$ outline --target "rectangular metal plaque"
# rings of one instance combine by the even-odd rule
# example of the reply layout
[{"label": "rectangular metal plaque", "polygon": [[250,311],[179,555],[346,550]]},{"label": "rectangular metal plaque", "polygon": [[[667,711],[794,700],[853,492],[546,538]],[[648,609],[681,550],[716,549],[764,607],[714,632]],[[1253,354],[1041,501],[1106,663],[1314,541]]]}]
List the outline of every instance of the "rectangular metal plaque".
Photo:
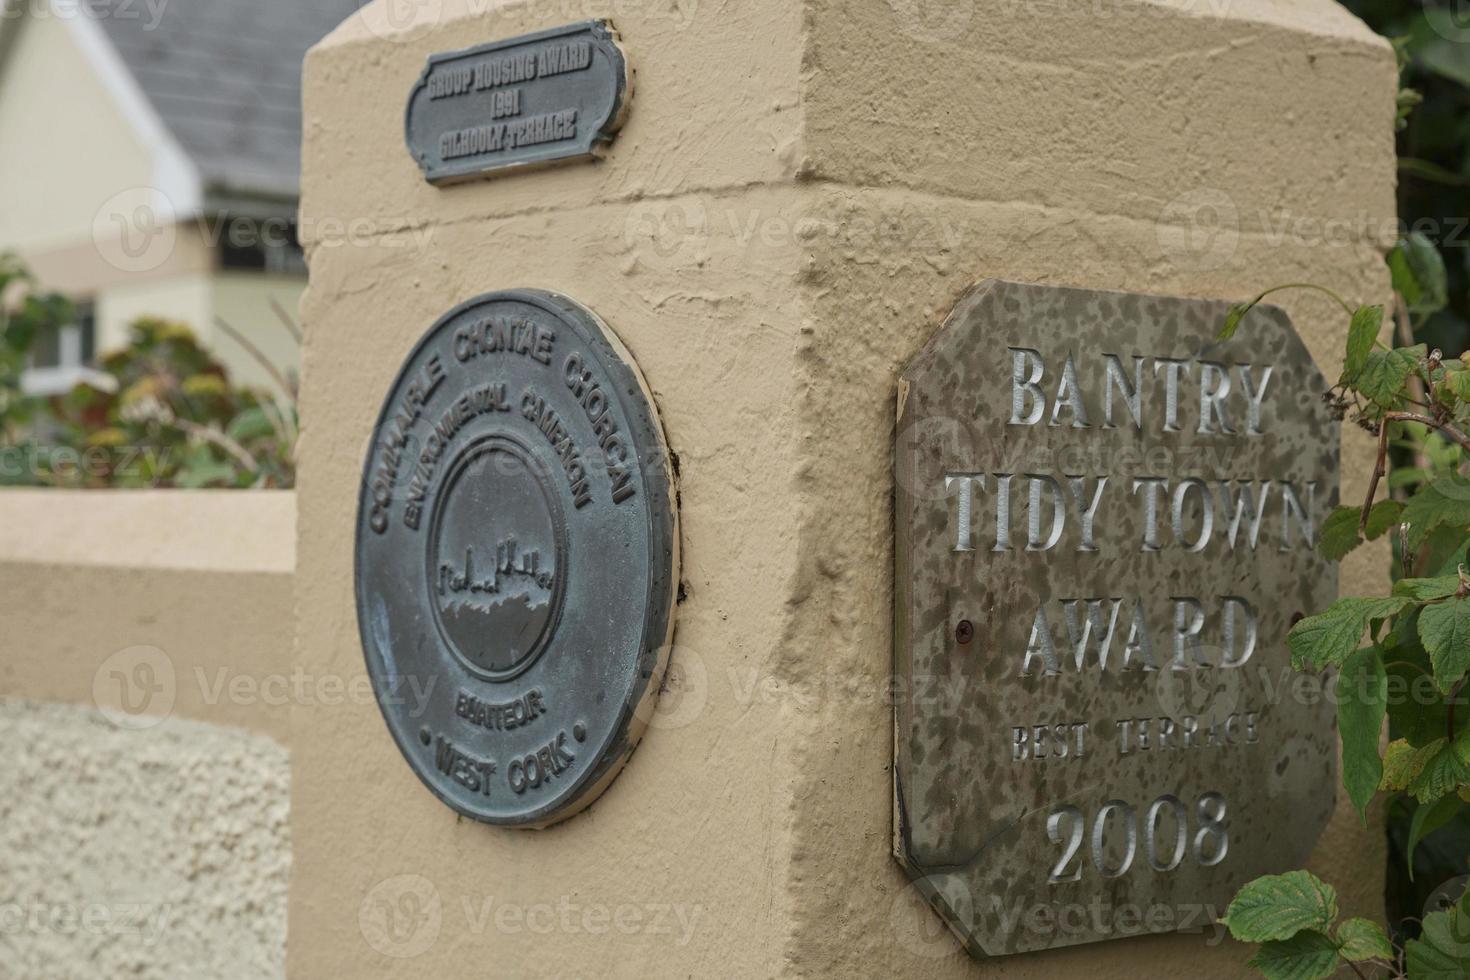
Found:
[{"label": "rectangular metal plaque", "polygon": [[1333,811],[1336,761],[1335,708],[1316,678],[1291,671],[1285,636],[1296,617],[1323,609],[1337,596],[1337,567],[1317,554],[1317,532],[1338,498],[1339,425],[1321,396],[1329,387],[1284,313],[1264,306],[1251,314],[1232,341],[1216,343],[1226,303],[988,281],[971,291],[901,377],[896,450],[896,623],[895,856],[974,956],[1026,952],[1152,932],[1207,931],[1240,886],[1258,876],[1300,866]]},{"label": "rectangular metal plaque", "polygon": [[432,55],[410,97],[406,115],[406,143],[430,182],[438,184],[540,167],[551,163],[597,157],[623,123],[631,95],[631,73],[614,28],[607,21],[587,21],[468,49]]}]

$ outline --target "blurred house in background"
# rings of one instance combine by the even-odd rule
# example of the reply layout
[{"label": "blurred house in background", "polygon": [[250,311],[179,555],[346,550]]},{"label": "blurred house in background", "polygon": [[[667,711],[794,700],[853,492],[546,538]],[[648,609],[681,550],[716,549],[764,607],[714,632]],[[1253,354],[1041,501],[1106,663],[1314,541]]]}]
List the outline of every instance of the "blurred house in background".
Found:
[{"label": "blurred house in background", "polygon": [[82,377],[97,355],[126,343],[128,324],[142,315],[175,319],[189,324],[241,382],[274,387],[268,374],[219,323],[235,328],[286,373],[299,370],[298,344],[276,309],[293,316],[306,279],[296,225],[301,129],[301,64],[305,51],[359,6],[356,0],[0,0],[0,250],[21,254],[44,286],[67,293],[78,302],[78,323],[43,344],[25,384],[38,392],[65,390]]}]

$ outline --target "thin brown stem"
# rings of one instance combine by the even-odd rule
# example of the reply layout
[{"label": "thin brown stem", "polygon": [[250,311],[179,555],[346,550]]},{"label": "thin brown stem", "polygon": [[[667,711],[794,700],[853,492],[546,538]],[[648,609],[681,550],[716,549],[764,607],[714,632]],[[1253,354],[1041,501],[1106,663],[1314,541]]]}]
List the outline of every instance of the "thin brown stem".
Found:
[{"label": "thin brown stem", "polygon": [[1376,462],[1370,482],[1360,519],[1360,531],[1365,531],[1374,502],[1379,484],[1387,469],[1387,460],[1389,427],[1386,421],[1380,424],[1380,429]]},{"label": "thin brown stem", "polygon": [[1456,443],[1470,453],[1470,437],[1451,424],[1423,414],[1408,412],[1389,412],[1384,415],[1384,421],[1401,421],[1414,422],[1425,425],[1438,431],[1447,438]]},{"label": "thin brown stem", "polygon": [[288,332],[299,345],[302,340],[302,336],[299,328],[292,317],[286,311],[275,297],[270,297],[270,303],[277,317]]},{"label": "thin brown stem", "polygon": [[257,346],[218,315],[215,319],[216,325],[229,336],[259,363],[263,368],[276,382],[285,395],[294,400],[296,395],[293,388],[279,370]]}]

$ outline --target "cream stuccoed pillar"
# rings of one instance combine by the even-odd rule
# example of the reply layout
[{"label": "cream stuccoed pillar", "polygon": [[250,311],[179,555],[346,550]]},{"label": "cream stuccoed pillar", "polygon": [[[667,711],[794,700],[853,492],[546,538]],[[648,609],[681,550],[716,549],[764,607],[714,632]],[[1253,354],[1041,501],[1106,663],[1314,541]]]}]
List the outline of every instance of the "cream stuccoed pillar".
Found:
[{"label": "cream stuccoed pillar", "polygon": [[[1207,930],[978,963],[966,956],[913,891],[890,854],[892,722],[884,692],[892,661],[892,444],[896,377],[968,286],[984,278],[1237,299],[1282,281],[1313,280],[1369,302],[1388,294],[1379,250],[1393,223],[1395,61],[1389,47],[1331,0],[980,2],[976,0],[429,0],[368,5],[307,57],[302,232],[309,252],[297,598],[299,667],[310,676],[363,677],[352,582],[356,498],[368,437],[383,397],[411,346],[447,309],[484,292],[527,286],[562,292],[597,312],[638,360],[677,458],[684,562],[672,667],[656,719],[627,768],[588,811],[545,832],[510,831],[457,818],[409,772],[373,703],[301,704],[293,708],[291,975],[1067,977],[1241,976],[1248,952]],[[591,18],[612,19],[636,74],[630,115],[605,159],[443,188],[428,185],[404,145],[404,106],[428,56]],[[1348,913],[1377,916],[1383,884],[1379,816],[1364,831],[1342,801],[1312,865],[1337,883]],[[1324,373],[1335,377],[1345,323],[1338,310],[1308,295],[1285,304]],[[1371,450],[1354,432],[1344,446],[1344,500],[1362,495]],[[1383,554],[1360,554],[1343,571],[1344,592],[1379,588]]]}]

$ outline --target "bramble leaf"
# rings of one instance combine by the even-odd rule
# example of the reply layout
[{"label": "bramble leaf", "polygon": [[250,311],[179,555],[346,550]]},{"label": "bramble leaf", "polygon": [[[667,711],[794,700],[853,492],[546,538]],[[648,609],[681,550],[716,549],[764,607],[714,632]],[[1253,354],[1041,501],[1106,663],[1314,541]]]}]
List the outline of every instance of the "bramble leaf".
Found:
[{"label": "bramble leaf", "polygon": [[1366,536],[1369,541],[1375,540],[1400,523],[1404,506],[1401,502],[1394,500],[1381,500],[1371,508],[1366,528]]},{"label": "bramble leaf", "polygon": [[1344,384],[1351,382],[1366,363],[1369,355],[1373,350],[1382,326],[1384,311],[1383,306],[1362,306],[1353,314],[1349,330],[1343,373],[1341,380]]},{"label": "bramble leaf", "polygon": [[1286,940],[1265,942],[1249,963],[1268,980],[1325,980],[1336,972],[1339,954],[1337,944],[1327,936],[1315,931],[1304,931]]},{"label": "bramble leaf", "polygon": [[1405,791],[1418,777],[1429,760],[1437,755],[1446,742],[1445,738],[1438,738],[1417,749],[1404,739],[1395,740],[1389,744],[1383,758],[1384,774],[1380,789],[1387,791]]},{"label": "bramble leaf", "polygon": [[1387,256],[1394,290],[1401,294],[1411,312],[1425,314],[1437,312],[1448,304],[1447,274],[1442,254],[1432,241],[1421,233],[1413,232],[1397,243]]},{"label": "bramble leaf", "polygon": [[1362,368],[1353,381],[1353,386],[1366,398],[1384,407],[1389,407],[1402,397],[1407,380],[1427,353],[1423,344],[1412,347],[1370,352]]},{"label": "bramble leaf", "polygon": [[1394,950],[1384,928],[1377,923],[1363,918],[1353,918],[1345,921],[1339,926],[1336,934],[1340,955],[1351,961],[1358,962],[1374,959],[1393,960]]},{"label": "bramble leaf", "polygon": [[1403,579],[1394,584],[1392,593],[1422,601],[1432,601],[1453,596],[1461,584],[1458,574],[1420,579]]},{"label": "bramble leaf", "polygon": [[1391,617],[1412,604],[1411,600],[1401,597],[1348,597],[1337,600],[1326,611],[1302,620],[1290,632],[1287,638],[1294,668],[1320,670],[1327,666],[1339,664],[1358,647],[1359,641],[1370,622]]},{"label": "bramble leaf", "polygon": [[1279,875],[1261,877],[1243,886],[1233,899],[1222,921],[1238,941],[1261,943],[1288,939],[1305,929],[1328,930],[1338,915],[1337,895],[1333,888],[1308,872],[1299,870]]},{"label": "bramble leaf", "polygon": [[1321,529],[1318,549],[1322,556],[1331,561],[1339,561],[1364,542],[1359,529],[1361,518],[1361,509],[1350,506],[1339,506],[1333,510],[1324,522]]},{"label": "bramble leaf", "polygon": [[1378,647],[1371,647],[1354,652],[1344,662],[1337,680],[1338,718],[1342,743],[1343,783],[1362,820],[1366,823],[1366,808],[1376,792],[1383,774],[1383,765],[1377,748],[1386,712],[1387,676]]},{"label": "bramble leaf", "polygon": [[1256,304],[1254,302],[1231,305],[1223,325],[1215,340],[1219,342],[1227,341],[1234,336],[1244,318]]},{"label": "bramble leaf", "polygon": [[1414,880],[1414,856],[1418,845],[1424,838],[1445,826],[1457,815],[1463,803],[1457,795],[1449,795],[1431,805],[1419,805],[1412,818],[1406,851],[1406,858],[1410,881]]},{"label": "bramble leaf", "polygon": [[1441,692],[1448,694],[1470,669],[1470,598],[1458,598],[1428,606],[1419,615],[1419,634],[1425,648],[1429,652],[1434,669],[1435,680]]},{"label": "bramble leaf", "polygon": [[1407,502],[1402,515],[1402,520],[1410,525],[1407,535],[1407,544],[1412,549],[1417,549],[1434,529],[1443,525],[1459,527],[1470,526],[1470,483],[1454,476],[1445,476],[1422,488]]},{"label": "bramble leaf", "polygon": [[1425,762],[1421,771],[1408,786],[1408,792],[1422,804],[1435,802],[1447,795],[1457,791],[1460,786],[1470,782],[1470,746],[1463,734],[1453,742],[1442,742],[1436,752]]}]

